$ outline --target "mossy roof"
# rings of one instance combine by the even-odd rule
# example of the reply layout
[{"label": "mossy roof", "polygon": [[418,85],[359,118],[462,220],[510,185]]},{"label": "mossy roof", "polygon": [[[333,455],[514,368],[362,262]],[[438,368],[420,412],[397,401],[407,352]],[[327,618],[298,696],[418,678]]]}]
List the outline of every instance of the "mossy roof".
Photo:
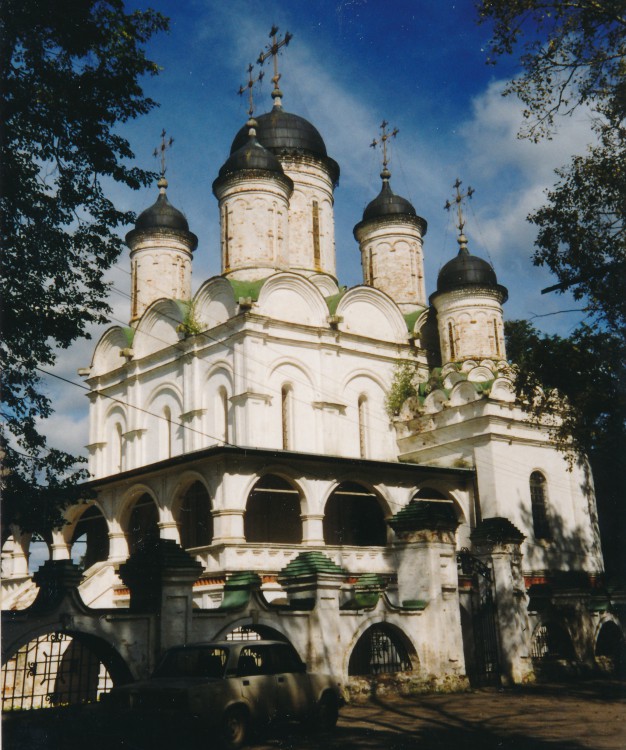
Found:
[{"label": "mossy roof", "polygon": [[427,500],[416,500],[411,502],[392,517],[388,523],[395,532],[442,529],[453,530],[459,525],[456,516],[452,502],[435,502]]},{"label": "mossy roof", "polygon": [[284,568],[279,572],[279,580],[280,580],[321,573],[325,574],[346,575],[348,573],[320,551],[308,551],[301,553]]},{"label": "mossy roof", "polygon": [[258,300],[260,293],[262,287],[268,278],[258,279],[259,280],[248,281],[229,279],[229,282],[232,286],[235,298],[237,301],[241,298],[251,298],[254,302]]}]

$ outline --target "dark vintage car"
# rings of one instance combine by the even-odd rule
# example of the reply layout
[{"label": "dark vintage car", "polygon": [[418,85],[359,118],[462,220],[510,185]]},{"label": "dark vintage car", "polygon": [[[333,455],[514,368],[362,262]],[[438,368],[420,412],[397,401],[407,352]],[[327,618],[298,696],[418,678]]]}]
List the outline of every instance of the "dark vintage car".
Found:
[{"label": "dark vintage car", "polygon": [[310,721],[315,729],[324,731],[334,728],[338,717],[338,709],[343,703],[340,685],[328,675],[309,673],[293,647],[285,642],[257,640],[253,641],[227,641],[186,645],[167,650],[150,679],[114,688],[106,697],[104,703],[118,718],[124,716],[143,721],[152,728],[157,723],[168,724],[172,721],[192,721],[202,733],[209,731],[224,747],[237,748],[244,744],[250,727],[280,720]]}]

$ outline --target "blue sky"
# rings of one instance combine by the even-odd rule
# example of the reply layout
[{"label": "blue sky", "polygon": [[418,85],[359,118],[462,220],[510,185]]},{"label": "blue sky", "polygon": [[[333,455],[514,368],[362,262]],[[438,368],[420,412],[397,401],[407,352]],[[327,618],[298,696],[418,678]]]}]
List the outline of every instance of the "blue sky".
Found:
[{"label": "blue sky", "polygon": [[[523,122],[520,102],[500,96],[505,81],[517,73],[515,59],[503,60],[494,67],[486,65],[490,27],[477,25],[473,0],[263,0],[189,0],[182,2],[152,0],[151,5],[171,18],[171,31],[149,43],[149,56],[162,67],[160,76],[145,80],[144,91],[162,104],[155,112],[122,127],[142,168],[157,169],[152,153],[163,128],[176,139],[168,158],[169,199],[185,213],[200,241],[194,257],[194,292],[206,278],[219,273],[218,216],[211,185],[228,154],[233,137],[246,119],[247,103],[235,94],[247,77],[246,69],[267,43],[272,24],[294,35],[280,60],[285,109],[310,119],[323,136],[329,153],[341,166],[341,179],[334,198],[339,283],[351,286],[362,282],[359,254],[352,232],[366,205],[380,190],[380,157],[369,146],[383,118],[400,130],[391,150],[391,189],[409,199],[429,224],[424,246],[427,293],[434,291],[438,269],[458,251],[452,219],[443,208],[457,176],[476,191],[466,218],[470,251],[492,261],[500,282],[509,288],[506,318],[541,316],[532,321],[545,331],[567,334],[580,318],[579,314],[551,314],[580,306],[565,295],[540,295],[540,289],[555,281],[546,270],[533,267],[531,260],[535,231],[525,216],[542,203],[545,189],[554,183],[554,169],[567,163],[571,154],[582,153],[592,138],[588,113],[583,111],[562,122],[554,139],[536,145],[515,137]],[[57,412],[44,426],[52,445],[82,454],[87,440],[87,402],[78,389],[48,378],[45,384]],[[126,253],[111,271],[112,325],[129,320],[129,302],[129,265]],[[94,341],[80,341],[61,355],[55,373],[79,382],[75,369],[89,365],[93,346],[105,328],[93,331]],[[133,193],[114,186],[110,194],[121,207],[141,211],[156,200],[157,187]],[[266,79],[256,96],[257,114],[271,109],[271,74],[266,63]],[[141,2],[127,2],[128,9],[147,5]]]}]

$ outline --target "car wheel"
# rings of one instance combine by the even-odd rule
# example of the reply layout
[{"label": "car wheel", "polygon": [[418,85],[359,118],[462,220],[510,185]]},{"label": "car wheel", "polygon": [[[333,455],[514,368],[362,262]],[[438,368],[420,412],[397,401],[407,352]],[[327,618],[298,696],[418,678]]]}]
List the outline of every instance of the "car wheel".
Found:
[{"label": "car wheel", "polygon": [[248,732],[248,716],[244,708],[238,707],[234,707],[227,710],[222,720],[221,733],[222,747],[230,749],[234,749],[242,747],[246,740]]},{"label": "car wheel", "polygon": [[339,708],[337,698],[331,693],[324,693],[320,699],[317,707],[316,716],[316,725],[319,731],[329,731],[335,728],[338,718]]}]

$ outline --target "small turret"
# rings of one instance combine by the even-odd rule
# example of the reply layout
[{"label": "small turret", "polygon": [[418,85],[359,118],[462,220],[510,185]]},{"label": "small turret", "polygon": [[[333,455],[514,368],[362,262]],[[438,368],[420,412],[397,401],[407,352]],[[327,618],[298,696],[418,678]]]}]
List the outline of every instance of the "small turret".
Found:
[{"label": "small turret", "polygon": [[248,130],[247,142],[232,153],[220,170],[218,177],[213,184],[213,192],[219,202],[221,229],[222,273],[236,279],[255,280],[287,266],[289,241],[289,199],[293,191],[293,181],[286,176],[278,159],[258,142],[256,135],[257,121],[250,117],[247,124]]},{"label": "small turret", "polygon": [[387,134],[385,121],[381,124],[382,134],[380,141],[374,140],[372,146],[383,145],[383,168],[381,172],[382,186],[379,195],[366,206],[362,220],[354,228],[354,235],[359,244],[363,271],[364,283],[377,288],[389,295],[406,314],[418,308],[426,306],[422,247],[427,228],[426,220],[418,216],[411,202],[391,191],[386,145],[387,140],[397,134],[397,128]]},{"label": "small turret", "polygon": [[185,216],[169,202],[166,192],[168,185],[163,169],[158,183],[159,195],[155,203],[140,214],[133,229],[126,236],[126,243],[130,249],[131,271],[131,323],[136,322],[151,303],[161,298],[187,300],[191,298],[192,253],[197,248],[198,238],[190,230]]},{"label": "small turret", "polygon": [[[506,360],[502,305],[508,298],[508,290],[498,283],[494,268],[486,261],[469,253],[467,246],[467,239],[463,231],[465,225],[461,208],[463,199],[472,197],[473,191],[470,187],[464,195],[460,192],[461,181],[457,180],[455,184],[456,192],[454,202],[457,206],[459,235],[457,241],[460,247],[458,255],[443,266],[438,274],[437,291],[429,297],[437,312],[439,336],[443,364],[471,359],[487,359]],[[452,208],[452,203],[446,202],[446,209]]]}]

